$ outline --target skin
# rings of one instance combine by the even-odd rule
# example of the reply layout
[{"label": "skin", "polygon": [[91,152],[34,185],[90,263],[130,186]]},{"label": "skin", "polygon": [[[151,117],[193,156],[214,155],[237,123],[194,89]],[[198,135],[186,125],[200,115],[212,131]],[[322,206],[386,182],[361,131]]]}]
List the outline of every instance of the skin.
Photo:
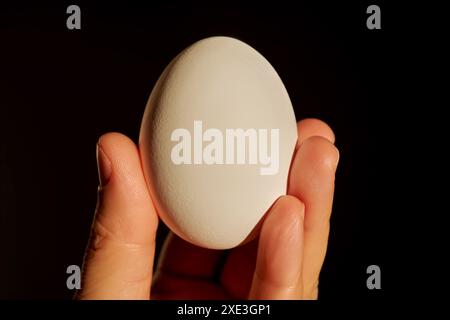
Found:
[{"label": "skin", "polygon": [[339,151],[334,145],[335,135],[328,125],[317,119],[305,119],[298,123],[298,140],[288,182],[288,194],[277,199],[262,221],[260,234],[257,238],[229,251],[211,250],[197,247],[188,243],[171,233],[167,236],[155,274],[154,269],[155,238],[159,219],[151,199],[143,173],[138,147],[127,137],[118,133],[107,133],[100,138],[97,147],[97,154],[100,182],[96,212],[84,263],[82,289],[75,294],[78,299],[276,299],[317,299],[319,274],[326,254],[333,198],[335,174],[339,158]]}]

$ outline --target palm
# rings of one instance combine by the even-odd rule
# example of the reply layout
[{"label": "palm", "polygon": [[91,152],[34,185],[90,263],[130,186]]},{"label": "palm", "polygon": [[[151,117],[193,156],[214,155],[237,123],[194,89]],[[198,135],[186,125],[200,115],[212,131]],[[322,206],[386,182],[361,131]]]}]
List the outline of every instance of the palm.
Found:
[{"label": "palm", "polygon": [[257,239],[231,250],[222,251],[200,248],[192,245],[182,240],[173,234],[169,234],[164,246],[154,282],[152,293],[154,299],[247,299],[255,267],[257,248]]}]

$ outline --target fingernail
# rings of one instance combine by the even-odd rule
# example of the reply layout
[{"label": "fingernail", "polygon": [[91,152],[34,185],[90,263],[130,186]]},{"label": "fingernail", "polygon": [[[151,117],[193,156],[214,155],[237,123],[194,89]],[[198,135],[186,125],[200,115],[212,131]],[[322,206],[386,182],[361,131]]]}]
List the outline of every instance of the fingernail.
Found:
[{"label": "fingernail", "polygon": [[108,157],[99,144],[97,144],[96,152],[97,156],[98,173],[100,182],[100,186],[106,186],[108,183],[111,175],[112,167],[110,159]]},{"label": "fingernail", "polygon": [[338,149],[336,147],[337,154],[335,168],[335,172],[337,169],[337,168],[340,158],[340,153]]}]

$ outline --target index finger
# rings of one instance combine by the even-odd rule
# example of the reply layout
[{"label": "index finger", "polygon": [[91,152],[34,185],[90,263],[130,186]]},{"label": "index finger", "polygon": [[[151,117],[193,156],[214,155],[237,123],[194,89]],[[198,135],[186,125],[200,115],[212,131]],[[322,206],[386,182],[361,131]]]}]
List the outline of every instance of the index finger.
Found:
[{"label": "index finger", "polygon": [[326,136],[320,134],[326,132],[327,125],[323,124],[321,128],[317,127],[302,132],[303,126],[299,123],[299,136],[303,137],[293,160],[289,179],[288,194],[295,196],[305,203],[304,240],[304,262],[302,279],[305,297],[317,298],[319,274],[326,254],[329,230],[329,222],[333,201],[335,172],[339,156],[337,148],[333,145],[334,137],[331,141],[330,128]]}]

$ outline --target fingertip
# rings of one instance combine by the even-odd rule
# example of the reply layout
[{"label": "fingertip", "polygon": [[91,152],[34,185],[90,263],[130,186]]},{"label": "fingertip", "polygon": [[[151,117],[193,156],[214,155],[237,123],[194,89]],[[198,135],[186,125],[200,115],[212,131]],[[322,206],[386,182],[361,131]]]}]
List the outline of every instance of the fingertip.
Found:
[{"label": "fingertip", "polygon": [[104,148],[109,150],[113,150],[118,147],[135,147],[134,143],[130,138],[123,134],[118,132],[110,132],[108,133],[102,134],[98,140],[97,144],[102,146]]},{"label": "fingertip", "polygon": [[[97,218],[101,218],[103,226],[113,230],[129,243],[141,243],[149,241],[153,241],[153,235],[156,231],[158,220],[145,180],[140,160],[139,150],[133,141],[125,135],[115,132],[103,134],[99,139],[97,146],[97,152],[100,178],[101,184],[99,189]],[[109,174],[109,176],[105,181],[105,176]]]},{"label": "fingertip", "polygon": [[312,136],[303,142],[301,147],[295,154],[290,175],[290,184],[295,183],[301,173],[300,170],[304,170],[304,167],[313,168],[315,174],[319,173],[328,174],[334,174],[336,170],[340,156],[338,148],[327,139],[321,136]]},{"label": "fingertip", "polygon": [[253,282],[250,297],[258,299],[290,299],[299,297],[301,293],[298,285],[301,274],[303,250],[303,229],[304,213],[305,205],[298,199],[291,196],[284,196],[279,198],[265,220],[261,233],[258,248],[258,253],[254,279]]},{"label": "fingertip", "polygon": [[269,226],[273,225],[278,226],[294,225],[301,224],[304,218],[305,207],[303,202],[297,198],[291,195],[287,195],[279,198],[276,202],[274,206],[268,216],[264,222],[261,232]]},{"label": "fingertip", "polygon": [[139,151],[135,143],[128,137],[120,133],[114,132],[110,132],[101,136],[98,141],[98,149],[102,151],[111,162],[111,176],[108,185],[113,185],[121,189],[123,194],[125,194],[136,199],[144,197],[143,192],[148,193],[141,164]]},{"label": "fingertip", "polygon": [[335,171],[336,169],[339,158],[339,152],[336,146],[327,139],[321,136],[312,136],[304,142],[305,154],[306,152],[310,158],[315,160],[316,164],[331,171]]},{"label": "fingertip", "polygon": [[298,122],[297,126],[298,132],[298,138],[297,147],[301,145],[305,141],[309,138],[313,136],[321,136],[329,141],[334,144],[336,139],[333,131],[329,125],[323,121],[318,119],[312,118],[308,118],[302,120]]},{"label": "fingertip", "polygon": [[[287,195],[278,199],[275,205],[265,220],[261,230],[260,243],[261,246],[267,246],[266,249],[267,256],[271,259],[275,253],[274,251],[280,249],[277,247],[288,247],[297,242],[302,237],[304,217],[305,217],[305,206],[302,201],[293,196]],[[279,246],[279,242],[285,242]]]},{"label": "fingertip", "polygon": [[139,153],[136,144],[128,137],[120,133],[116,132],[111,132],[102,135],[99,139],[97,143],[98,149],[102,150],[105,154],[111,161],[114,168],[118,169],[122,169],[126,168],[126,165],[137,165],[139,161]]}]

